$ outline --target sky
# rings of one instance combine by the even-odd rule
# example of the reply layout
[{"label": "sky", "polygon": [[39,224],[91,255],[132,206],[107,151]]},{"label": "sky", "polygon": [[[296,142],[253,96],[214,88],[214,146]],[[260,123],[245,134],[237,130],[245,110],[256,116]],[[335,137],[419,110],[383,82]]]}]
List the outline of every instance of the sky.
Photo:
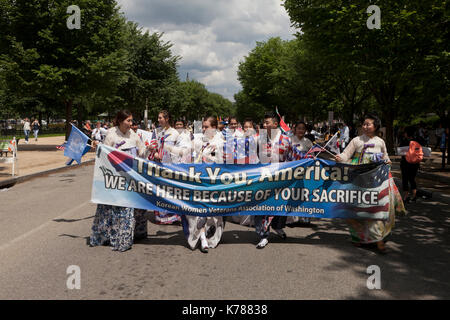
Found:
[{"label": "sky", "polygon": [[241,88],[237,75],[238,66],[255,46],[257,41],[265,41],[272,37],[280,37],[286,41],[294,38],[295,29],[291,27],[289,17],[280,0],[117,0],[127,19],[137,22],[144,31],[164,33],[163,40],[173,43],[172,53],[181,56],[178,69],[179,77],[183,82],[189,72],[189,79],[194,79],[206,85],[209,91],[218,93],[234,102],[233,97]]}]

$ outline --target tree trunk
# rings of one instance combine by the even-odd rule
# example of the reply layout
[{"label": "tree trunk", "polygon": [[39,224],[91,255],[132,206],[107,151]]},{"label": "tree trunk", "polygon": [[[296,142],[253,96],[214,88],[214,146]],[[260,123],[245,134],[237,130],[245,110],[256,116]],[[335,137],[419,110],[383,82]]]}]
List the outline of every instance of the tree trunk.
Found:
[{"label": "tree trunk", "polygon": [[66,135],[65,137],[66,141],[67,141],[70,135],[71,130],[72,114],[72,110],[73,100],[68,100],[70,101],[65,101],[66,113]]},{"label": "tree trunk", "polygon": [[[386,137],[384,137],[386,143],[386,147],[388,152],[388,154],[394,154],[394,132],[393,127],[394,117],[392,113],[393,112],[385,112],[385,121],[386,133]],[[383,110],[389,110],[389,108],[387,108]]]},{"label": "tree trunk", "polygon": [[83,128],[84,110],[83,105],[82,107],[81,103],[77,105],[77,116],[78,128],[83,131],[82,128]]}]

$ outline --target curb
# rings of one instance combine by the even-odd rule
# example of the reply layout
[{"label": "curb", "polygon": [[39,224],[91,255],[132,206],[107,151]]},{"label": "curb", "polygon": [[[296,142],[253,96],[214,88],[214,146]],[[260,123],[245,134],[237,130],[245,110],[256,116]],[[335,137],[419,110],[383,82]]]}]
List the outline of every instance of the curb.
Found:
[{"label": "curb", "polygon": [[17,184],[39,177],[47,175],[53,173],[60,172],[77,168],[90,165],[95,163],[95,159],[91,159],[79,164],[77,164],[69,166],[65,166],[52,169],[22,176],[20,176],[2,181],[0,181],[0,189],[2,188],[11,187]]}]

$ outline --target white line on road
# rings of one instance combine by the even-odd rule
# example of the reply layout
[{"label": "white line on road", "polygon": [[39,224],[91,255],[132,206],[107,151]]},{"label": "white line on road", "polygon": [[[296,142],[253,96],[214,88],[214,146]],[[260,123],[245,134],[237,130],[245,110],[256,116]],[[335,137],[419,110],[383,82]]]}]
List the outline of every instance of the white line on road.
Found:
[{"label": "white line on road", "polygon": [[87,201],[73,208],[45,223],[37,227],[6,243],[0,246],[0,251],[5,249],[9,247],[15,243],[20,241],[24,239],[38,231],[46,227],[52,223],[53,222],[55,222],[53,220],[62,218],[67,215],[72,213],[82,208],[88,204],[90,204],[90,201]]}]

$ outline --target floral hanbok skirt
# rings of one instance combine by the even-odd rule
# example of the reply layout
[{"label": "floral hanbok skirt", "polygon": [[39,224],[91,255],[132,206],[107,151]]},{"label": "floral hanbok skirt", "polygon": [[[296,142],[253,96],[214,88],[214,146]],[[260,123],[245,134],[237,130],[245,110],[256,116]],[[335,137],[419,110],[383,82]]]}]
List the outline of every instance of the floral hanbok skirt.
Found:
[{"label": "floral hanbok skirt", "polygon": [[96,211],[92,229],[92,233],[90,237],[90,245],[93,246],[105,245],[109,244],[112,248],[112,250],[122,252],[131,249],[135,237],[143,238],[147,236],[147,221],[144,210],[130,208],[99,204]]}]

